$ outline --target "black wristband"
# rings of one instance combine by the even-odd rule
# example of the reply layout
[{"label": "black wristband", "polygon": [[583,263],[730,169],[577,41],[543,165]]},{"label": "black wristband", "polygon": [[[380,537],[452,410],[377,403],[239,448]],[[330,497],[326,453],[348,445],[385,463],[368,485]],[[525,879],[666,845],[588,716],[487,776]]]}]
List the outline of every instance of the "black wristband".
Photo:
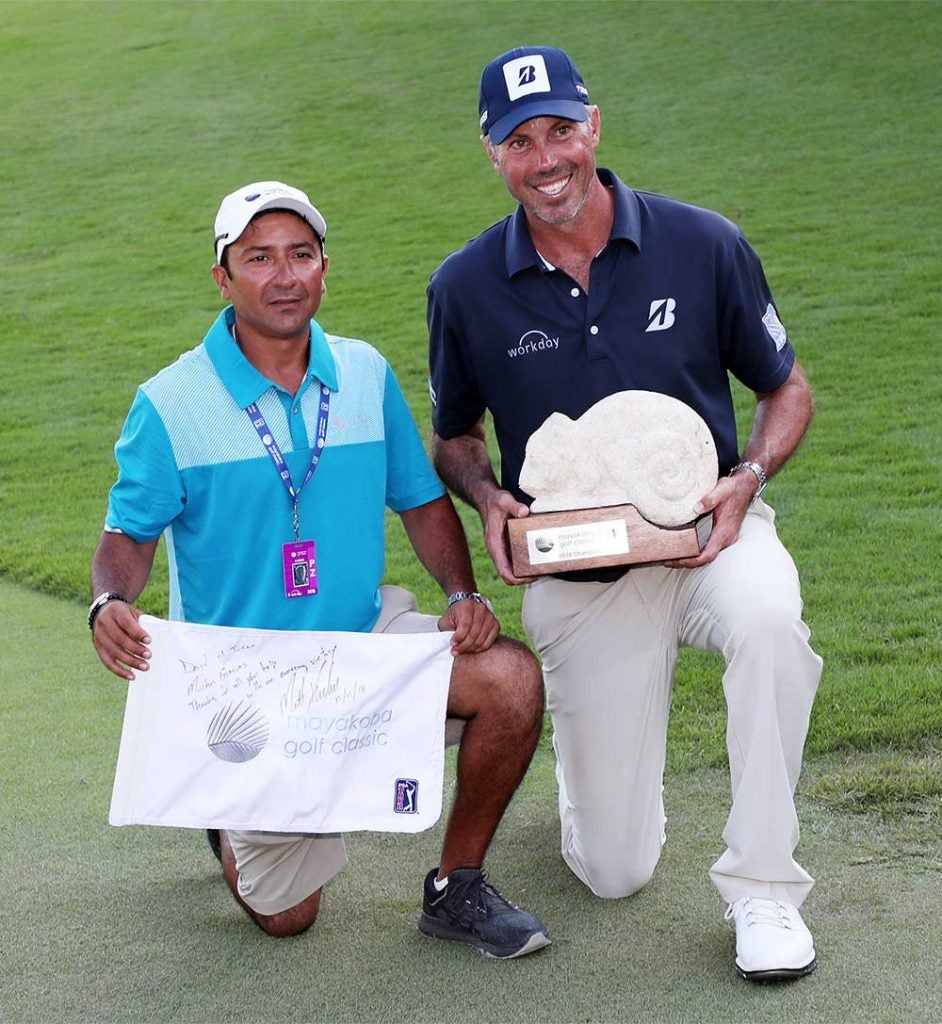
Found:
[{"label": "black wristband", "polygon": [[96,618],[104,606],[112,600],[119,600],[125,603],[129,603],[122,593],[114,592],[105,592],[96,597],[89,607],[88,616],[88,628],[93,631]]}]

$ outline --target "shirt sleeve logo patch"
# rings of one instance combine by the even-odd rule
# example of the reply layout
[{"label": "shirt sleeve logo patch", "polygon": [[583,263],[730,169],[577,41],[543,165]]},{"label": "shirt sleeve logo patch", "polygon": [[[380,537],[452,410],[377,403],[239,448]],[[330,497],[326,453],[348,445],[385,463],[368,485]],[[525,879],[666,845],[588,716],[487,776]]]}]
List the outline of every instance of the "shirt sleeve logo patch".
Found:
[{"label": "shirt sleeve logo patch", "polygon": [[780,320],[773,305],[769,303],[762,320],[775,345],[777,351],[781,351],[787,341],[787,332]]}]

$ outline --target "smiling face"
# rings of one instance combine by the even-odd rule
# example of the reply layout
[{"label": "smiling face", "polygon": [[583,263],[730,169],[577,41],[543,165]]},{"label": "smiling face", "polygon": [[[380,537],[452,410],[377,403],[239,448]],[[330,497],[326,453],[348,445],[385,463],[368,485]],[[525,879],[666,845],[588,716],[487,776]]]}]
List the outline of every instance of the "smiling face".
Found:
[{"label": "smiling face", "polygon": [[584,123],[545,115],[521,123],[501,144],[494,146],[485,138],[485,148],[497,173],[502,177],[511,195],[523,206],[531,220],[535,218],[549,225],[559,225],[571,222],[579,215],[596,181],[595,153],[600,139],[600,123],[598,107],[589,107],[589,118]]},{"label": "smiling face", "polygon": [[235,310],[240,341],[283,342],[307,341],[310,328],[309,322],[318,309],[323,293],[327,262],[320,241],[311,226],[301,216],[285,211],[260,214],[249,224],[238,239],[226,248],[224,258],[228,268],[217,264],[212,272],[223,298],[231,302]]}]

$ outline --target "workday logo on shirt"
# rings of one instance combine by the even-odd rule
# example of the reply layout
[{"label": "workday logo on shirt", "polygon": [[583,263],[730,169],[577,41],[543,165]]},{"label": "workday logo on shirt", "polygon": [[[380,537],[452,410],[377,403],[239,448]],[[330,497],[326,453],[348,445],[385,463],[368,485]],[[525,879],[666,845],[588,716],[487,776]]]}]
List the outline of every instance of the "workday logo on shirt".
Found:
[{"label": "workday logo on shirt", "polygon": [[519,340],[516,346],[507,349],[508,357],[513,358],[534,353],[557,350],[559,346],[559,337],[552,338],[542,331],[534,328],[524,333]]}]

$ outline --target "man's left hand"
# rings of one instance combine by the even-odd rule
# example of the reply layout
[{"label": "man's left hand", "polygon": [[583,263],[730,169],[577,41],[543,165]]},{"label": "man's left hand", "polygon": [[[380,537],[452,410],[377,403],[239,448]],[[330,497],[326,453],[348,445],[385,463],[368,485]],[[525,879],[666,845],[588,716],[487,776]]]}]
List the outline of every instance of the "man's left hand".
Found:
[{"label": "man's left hand", "polygon": [[721,478],[713,489],[701,499],[696,508],[697,516],[713,511],[713,525],[711,535],[699,556],[666,562],[667,566],[676,567],[696,568],[711,563],[723,549],[732,545],[738,539],[741,525],[755,493],[757,483],[751,473],[747,472]]},{"label": "man's left hand", "polygon": [[497,638],[500,632],[499,621],[486,605],[473,600],[461,600],[452,605],[439,620],[438,627],[439,631],[453,631],[451,650],[453,655],[478,653],[487,650]]}]

